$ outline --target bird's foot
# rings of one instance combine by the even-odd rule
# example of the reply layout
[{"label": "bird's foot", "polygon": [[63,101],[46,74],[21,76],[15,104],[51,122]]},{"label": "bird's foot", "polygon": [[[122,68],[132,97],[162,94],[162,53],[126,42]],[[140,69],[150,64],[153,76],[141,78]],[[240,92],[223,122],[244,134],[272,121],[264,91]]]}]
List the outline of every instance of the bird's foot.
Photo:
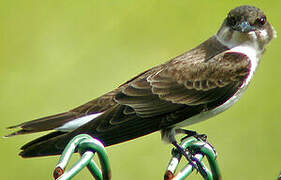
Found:
[{"label": "bird's foot", "polygon": [[199,162],[197,158],[195,158],[191,152],[187,150],[186,150],[175,141],[172,142],[172,144],[176,147],[174,148],[172,153],[175,153],[173,152],[177,151],[185,157],[186,159],[192,166],[193,167],[198,170],[198,168],[197,163]]},{"label": "bird's foot", "polygon": [[216,153],[216,151],[214,147],[207,141],[207,137],[209,137],[205,134],[200,134],[195,131],[183,129],[179,129],[176,131],[180,131],[177,133],[185,134],[187,135],[182,138],[181,137],[181,141],[182,141],[190,137],[194,137],[198,140],[200,140],[206,143],[211,146],[214,152]]},{"label": "bird's foot", "polygon": [[182,141],[190,137],[194,137],[199,140],[201,140],[205,142],[207,142],[207,135],[205,134],[200,134],[195,131],[183,129],[177,129],[176,132],[177,134],[181,133],[179,134],[185,134],[187,135],[182,138],[181,137],[181,141]]},{"label": "bird's foot", "polygon": [[[199,172],[204,176],[202,177],[207,177],[207,173],[203,167],[201,162],[195,157],[196,152],[193,151],[188,149],[185,149],[181,146],[175,141],[172,142],[176,149],[172,150],[174,151],[172,152],[177,151],[184,156],[193,168],[197,170],[197,174]],[[181,140],[181,142],[190,137],[193,137],[200,141],[202,141],[208,144],[212,147],[207,141],[207,135],[205,134],[199,134],[195,131],[188,130],[182,129],[177,129],[176,132],[178,134],[187,134]],[[213,149],[215,152],[214,148]]]}]

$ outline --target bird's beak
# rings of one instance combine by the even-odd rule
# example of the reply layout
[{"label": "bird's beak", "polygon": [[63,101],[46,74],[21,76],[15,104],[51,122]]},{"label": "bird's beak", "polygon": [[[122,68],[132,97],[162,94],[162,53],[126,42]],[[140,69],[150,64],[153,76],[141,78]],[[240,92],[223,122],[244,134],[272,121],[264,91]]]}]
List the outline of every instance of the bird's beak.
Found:
[{"label": "bird's beak", "polygon": [[244,21],[240,23],[236,25],[235,25],[234,29],[241,32],[246,33],[250,32],[251,31],[255,30],[255,28],[248,23],[249,22]]}]

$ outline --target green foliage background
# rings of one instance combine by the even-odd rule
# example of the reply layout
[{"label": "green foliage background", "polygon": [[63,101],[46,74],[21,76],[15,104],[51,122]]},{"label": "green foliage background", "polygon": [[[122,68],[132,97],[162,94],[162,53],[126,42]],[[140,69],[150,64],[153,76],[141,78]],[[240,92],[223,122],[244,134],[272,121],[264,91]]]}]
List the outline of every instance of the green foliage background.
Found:
[{"label": "green foliage background", "polygon": [[[266,13],[270,22],[280,31],[281,15],[280,11],[281,1],[272,0],[262,1],[239,1],[229,0],[225,1],[157,0],[51,0],[40,1],[36,0],[0,0],[0,136],[10,133],[5,127],[44,116],[62,112],[84,103],[112,89],[137,74],[151,67],[164,62],[194,47],[214,34],[218,29],[229,10],[239,5],[251,4],[262,8]],[[280,115],[281,117],[280,74],[281,61],[280,56],[281,41],[279,37],[270,44],[263,58],[258,71],[247,92],[237,105],[221,115],[204,122],[187,127],[209,135],[209,140],[216,148],[219,154],[218,158],[224,179],[253,179],[257,180],[276,179],[281,170]],[[113,171],[113,180],[162,179],[166,167],[170,157],[171,146],[163,144],[160,140],[160,135],[158,132],[151,135],[108,148],[109,155]],[[1,146],[0,152],[0,179],[51,179],[58,157],[23,159],[18,156],[20,146],[45,133],[0,139]],[[86,170],[73,179],[92,179]],[[201,179],[196,174],[190,179]]]}]

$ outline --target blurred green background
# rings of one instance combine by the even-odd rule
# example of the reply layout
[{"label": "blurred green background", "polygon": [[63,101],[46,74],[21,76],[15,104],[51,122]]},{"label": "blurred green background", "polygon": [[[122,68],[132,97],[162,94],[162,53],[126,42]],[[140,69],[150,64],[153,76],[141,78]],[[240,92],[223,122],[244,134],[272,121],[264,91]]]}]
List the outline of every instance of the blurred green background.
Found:
[{"label": "blurred green background", "polygon": [[[10,133],[5,128],[25,121],[65,111],[86,102],[111,90],[135,75],[151,67],[164,62],[194,47],[216,33],[227,13],[231,9],[239,5],[249,4],[258,6],[266,12],[268,19],[280,33],[281,26],[281,1],[272,0],[262,1],[211,1],[203,0],[199,1],[183,0],[99,0],[46,0],[42,1],[34,0],[0,0],[0,115],[0,136]],[[281,41],[278,37],[268,46],[267,51],[263,57],[258,71],[248,90],[239,103],[226,112],[204,122],[188,127],[189,129],[208,134],[209,140],[215,147],[219,154],[218,158],[224,179],[253,179],[257,180],[276,179],[281,169],[281,152],[280,133],[281,99],[280,92],[281,88],[280,75],[281,60],[280,55]],[[114,180],[162,179],[165,169],[170,158],[171,145],[163,144],[160,140],[160,133],[159,132],[128,142],[107,148],[112,166]],[[51,179],[53,170],[59,157],[23,159],[17,155],[21,145],[45,133],[41,133],[5,139],[0,138],[1,147],[0,152],[0,179]],[[89,172],[85,170],[73,179],[91,179]],[[190,179],[201,179],[195,173]]]}]

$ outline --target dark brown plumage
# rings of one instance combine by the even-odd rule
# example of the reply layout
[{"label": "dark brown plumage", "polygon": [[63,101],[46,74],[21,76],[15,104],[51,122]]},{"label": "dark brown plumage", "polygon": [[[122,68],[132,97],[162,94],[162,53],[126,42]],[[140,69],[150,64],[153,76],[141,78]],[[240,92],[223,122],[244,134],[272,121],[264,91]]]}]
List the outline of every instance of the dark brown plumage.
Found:
[{"label": "dark brown plumage", "polygon": [[[24,123],[19,126],[23,129],[11,135],[31,133],[40,131],[49,130],[59,127],[65,123],[74,119],[87,115],[100,112],[106,112],[94,120],[71,132],[54,132],[33,141],[22,147],[21,156],[25,157],[60,154],[68,141],[76,135],[82,133],[86,133],[98,138],[107,146],[135,138],[167,127],[175,123],[182,121],[199,113],[213,108],[221,104],[234,94],[247,76],[250,64],[250,61],[244,59],[242,55],[231,53],[223,53],[227,48],[222,46],[218,41],[210,47],[210,41],[216,41],[214,36],[200,46],[166,63],[151,69],[141,74],[112,91],[96,99],[65,113],[47,117]],[[215,55],[219,47],[222,53]]]},{"label": "dark brown plumage", "polygon": [[[256,67],[260,56],[263,51],[265,46],[273,37],[274,31],[268,22],[262,28],[255,24],[251,24],[253,18],[258,19],[263,17],[263,12],[256,8],[249,6],[241,6],[231,11],[217,34],[195,48],[163,64],[150,69],[142,73],[118,87],[118,88],[100,97],[67,112],[23,123],[17,126],[13,126],[9,128],[21,127],[21,130],[7,136],[31,133],[50,130],[56,130],[56,131],[34,140],[23,146],[20,155],[23,157],[31,157],[51,155],[56,155],[61,153],[69,140],[78,134],[85,133],[99,139],[107,146],[133,139],[163,129],[169,128],[178,123],[185,121],[203,112],[209,112],[227,102],[243,86],[250,73],[254,61]],[[233,49],[245,42],[252,43],[253,40],[254,48],[257,48],[257,57],[252,61],[250,57],[254,53],[248,53],[250,56],[237,51],[230,51],[229,46],[234,43]],[[61,130],[60,127],[79,118],[99,113],[103,113],[84,124],[67,132]],[[254,31],[258,39],[253,39],[247,31]],[[262,34],[263,29],[268,34]],[[230,26],[228,21],[233,21]]]}]

